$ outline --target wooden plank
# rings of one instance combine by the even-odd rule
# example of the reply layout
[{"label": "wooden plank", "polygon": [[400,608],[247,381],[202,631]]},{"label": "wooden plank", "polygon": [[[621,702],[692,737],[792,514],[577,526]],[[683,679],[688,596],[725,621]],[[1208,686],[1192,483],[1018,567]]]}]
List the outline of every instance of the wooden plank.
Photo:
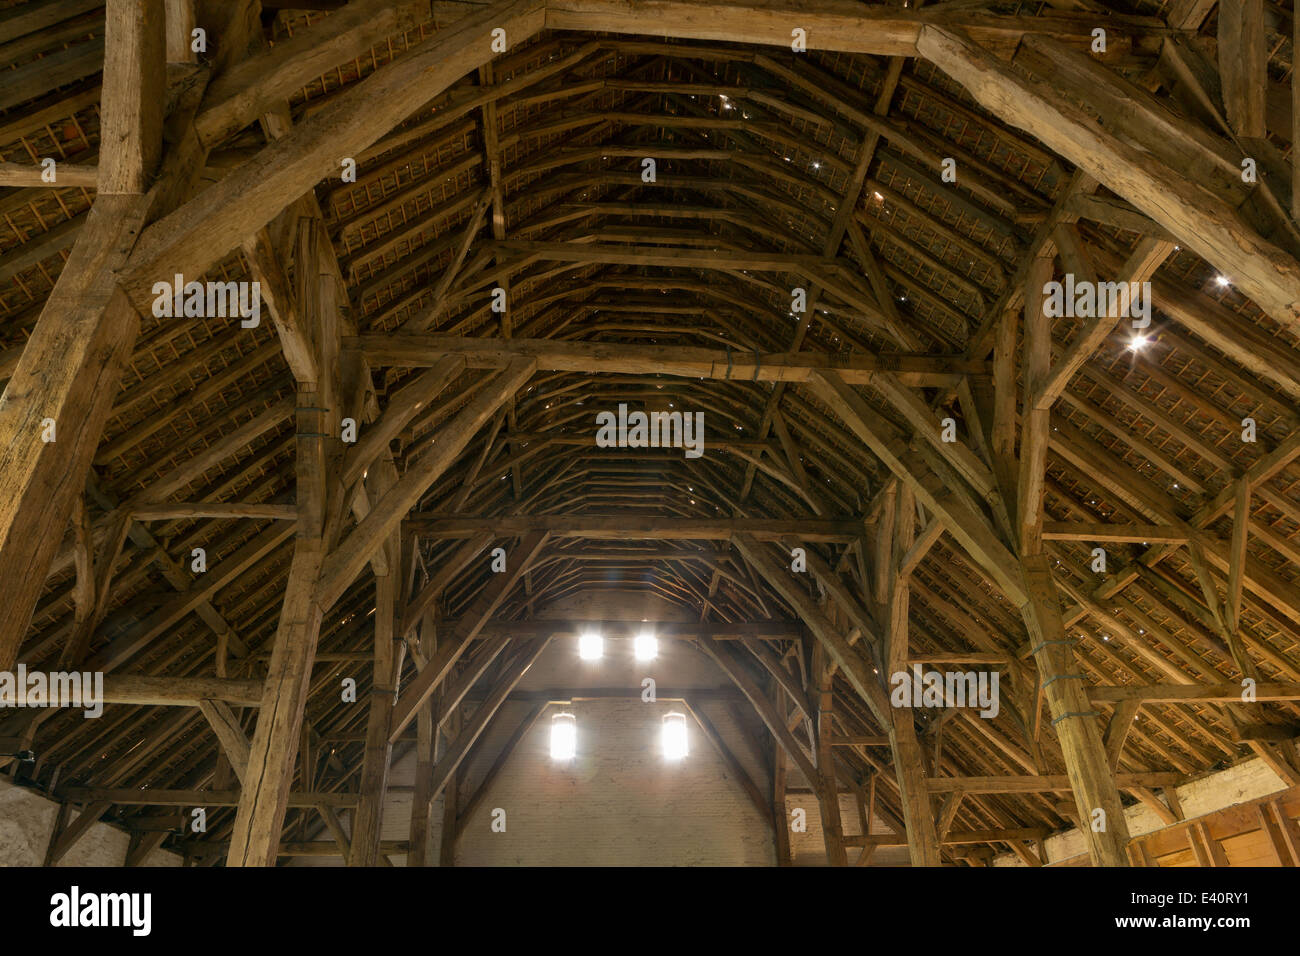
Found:
[{"label": "wooden plank", "polygon": [[392,743],[389,730],[400,673],[400,656],[395,652],[394,621],[400,586],[397,573],[375,578],[375,593],[373,678],[360,785],[362,797],[352,819],[351,844],[348,866],[374,867],[378,860],[384,799],[387,783]]},{"label": "wooden plank", "polygon": [[54,89],[92,76],[103,69],[106,52],[105,39],[92,38],[50,53],[15,69],[5,70],[0,76],[0,109],[7,110],[42,96]]},{"label": "wooden plank", "polygon": [[[965,776],[927,778],[926,784],[930,793],[945,793],[960,789],[968,794],[991,793],[1035,793],[1073,790],[1073,786],[1067,774],[1049,775]],[[1125,789],[1136,787],[1159,788],[1183,783],[1186,779],[1179,773],[1147,772],[1143,773],[1121,773],[1116,775],[1118,786]]]},{"label": "wooden plank", "polygon": [[57,163],[54,169],[55,180],[47,183],[43,178],[45,171],[43,167],[29,163],[9,162],[0,162],[0,186],[30,188],[95,188],[99,177],[98,166],[68,163]]},{"label": "wooden plank", "polygon": [[[131,246],[145,214],[145,202],[137,196],[103,196],[98,199],[26,345],[0,402],[0,501],[0,580],[6,581],[6,599],[0,606],[0,670],[11,670],[54,555],[62,539],[76,497],[84,487],[86,473],[105,424],[122,369],[138,333],[139,317],[117,287],[116,273]],[[55,441],[44,441],[47,419],[54,420]]]},{"label": "wooden plank", "polygon": [[104,74],[100,111],[102,119],[98,190],[101,195],[141,194],[150,186],[161,155],[166,82],[165,8],[163,0],[106,0]]},{"label": "wooden plank", "polygon": [[[891,7],[873,8],[842,0],[819,0],[814,4],[752,0],[657,0],[652,5],[630,4],[616,0],[549,0],[546,21],[549,29],[650,35],[775,46],[790,50],[793,26],[806,30],[808,50],[826,50],[896,57],[914,56],[917,37],[927,19],[924,12]],[[1017,17],[994,16],[977,12],[949,11],[943,22],[968,33],[1008,58],[1025,32],[1045,32],[1068,37],[1083,47],[1091,37],[1085,22],[1063,16]],[[1127,43],[1127,36],[1157,27],[1156,21],[1140,18],[1110,19],[1115,24],[1112,42]]]},{"label": "wooden plank", "polygon": [[1043,554],[1029,554],[1020,558],[1029,599],[1022,609],[1044,693],[1048,703],[1081,820],[1092,822],[1097,809],[1104,813],[1104,825],[1100,830],[1090,825],[1082,831],[1088,840],[1090,857],[1096,866],[1127,866],[1128,833],[1116,781],[1094,714],[1089,706],[1078,661],[1064,628],[1049,559]]},{"label": "wooden plank", "polygon": [[402,614],[398,630],[399,638],[410,634],[420,620],[431,610],[447,584],[461,574],[471,561],[482,554],[492,539],[491,534],[485,532],[466,541],[448,557],[442,561],[418,593],[408,604]]},{"label": "wooden plank", "polygon": [[1019,455],[1020,465],[1016,493],[1016,541],[1020,554],[1037,554],[1042,550],[1043,494],[1050,429],[1050,407],[1036,407],[1030,399],[1041,392],[1047,383],[1051,350],[1051,321],[1045,311],[1045,285],[1052,277],[1052,261],[1043,256],[1032,261],[1026,273],[1024,299],[1024,340],[1022,367],[1026,400],[1023,412]]},{"label": "wooden plank", "polygon": [[1256,808],[1261,829],[1267,837],[1271,849],[1280,867],[1294,867],[1298,865],[1298,861],[1292,856],[1292,849],[1287,840],[1277,818],[1274,814],[1275,811],[1281,812],[1280,804],[1274,803],[1257,803]]},{"label": "wooden plank", "polygon": [[833,709],[833,673],[826,667],[825,648],[820,643],[814,646],[809,678],[810,689],[816,688],[816,716],[813,722],[816,763],[819,776],[818,788],[822,822],[823,838],[829,865],[843,867],[848,865],[839,797],[839,789],[834,766],[834,754],[831,743],[834,718]]},{"label": "wooden plank", "polygon": [[328,486],[325,440],[330,431],[329,410],[320,406],[319,392],[303,389],[298,392],[297,453],[297,503],[299,510],[296,539],[265,684],[264,695],[252,741],[244,787],[231,838],[227,866],[274,866],[290,788],[323,612],[319,583],[325,551],[324,531],[326,490]]},{"label": "wooden plank", "polygon": [[941,384],[955,382],[954,376],[987,372],[987,365],[958,356],[937,356],[905,353],[882,356],[860,352],[842,356],[819,352],[760,353],[682,346],[665,346],[523,338],[505,339],[432,334],[393,334],[355,336],[344,340],[344,347],[358,348],[375,366],[432,366],[447,355],[462,356],[468,368],[499,368],[519,359],[535,359],[539,370],[618,374],[659,374],[727,381],[808,382],[818,372],[832,370],[850,384],[867,384],[880,369],[895,369],[898,379],[908,384]]},{"label": "wooden plank", "polygon": [[1141,702],[1136,700],[1126,700],[1118,704],[1108,723],[1103,743],[1106,751],[1109,766],[1113,772],[1118,768],[1120,756],[1125,742],[1130,731]]},{"label": "wooden plank", "polygon": [[87,833],[109,808],[110,803],[106,801],[96,801],[87,803],[75,820],[53,835],[43,865],[47,867],[55,866],[80,839]]},{"label": "wooden plank", "polygon": [[725,647],[701,643],[700,649],[714,661],[733,682],[754,708],[785,753],[813,788],[817,787],[820,779],[815,766],[788,728],[785,721],[777,711],[774,705],[734,653]]},{"label": "wooden plank", "polygon": [[297,510],[294,505],[206,502],[199,501],[178,503],[158,502],[147,502],[132,506],[131,517],[140,521],[166,521],[188,519],[240,519],[297,520]]},{"label": "wooden plank", "polygon": [[200,609],[217,593],[277,548],[294,533],[294,526],[278,523],[256,537],[210,570],[190,588],[177,594],[166,601],[153,613],[134,624],[89,658],[84,665],[91,670],[108,670],[116,668],[149,646],[192,612]]},{"label": "wooden plank", "polygon": [[491,786],[520,742],[536,724],[547,708],[547,702],[542,702],[535,705],[523,718],[507,740],[480,782],[469,798],[462,803],[457,812],[457,829],[461,830],[474,811],[490,791]]},{"label": "wooden plank", "polygon": [[771,826],[772,821],[769,803],[758,786],[728,746],[714,725],[702,711],[699,703],[688,699],[683,702],[685,707],[695,720],[706,737],[722,759],[728,770],[754,806],[761,818]]},{"label": "wooden plank", "polygon": [[446,387],[464,370],[464,361],[458,357],[448,356],[421,375],[391,394],[378,418],[363,428],[355,445],[346,452],[339,479],[345,487],[350,487],[388,446],[392,439]]},{"label": "wooden plank", "polygon": [[258,282],[280,342],[285,359],[297,383],[313,386],[319,379],[310,329],[304,327],[299,311],[299,305],[281,259],[274,246],[268,229],[263,228],[242,242],[242,250],[252,276]]},{"label": "wooden plank", "polygon": [[1218,63],[1227,118],[1240,138],[1260,138],[1266,135],[1267,94],[1269,83],[1267,68],[1269,52],[1267,41],[1263,0],[1220,0],[1218,16]]},{"label": "wooden plank", "polygon": [[1229,569],[1225,605],[1225,627],[1234,634],[1238,631],[1241,619],[1243,578],[1250,522],[1251,487],[1247,481],[1237,481],[1236,486],[1232,536],[1229,551]]},{"label": "wooden plank", "polygon": [[168,64],[194,64],[198,62],[198,56],[193,47],[193,31],[196,26],[195,0],[165,0],[166,60]]},{"label": "wooden plank", "polygon": [[1269,800],[1269,808],[1272,818],[1276,821],[1281,839],[1295,866],[1300,867],[1300,824],[1289,815],[1283,801],[1279,799]]},{"label": "wooden plank", "polygon": [[1170,543],[1179,544],[1184,543],[1190,538],[1187,531],[1176,527],[1151,524],[1114,524],[1091,522],[1043,522],[1043,540],[1075,541],[1103,543]]},{"label": "wooden plank", "polygon": [[[236,807],[240,800],[240,791],[154,788],[116,788],[70,787],[65,790],[66,798],[74,802],[101,801],[108,804],[128,806]],[[323,792],[290,792],[287,804],[298,809],[325,806],[338,809],[356,806],[358,798],[357,793]]]},{"label": "wooden plank", "polygon": [[533,516],[509,515],[498,517],[447,517],[415,513],[404,522],[410,530],[425,537],[466,537],[480,535],[514,536],[543,531],[556,538],[587,538],[595,540],[725,540],[742,533],[766,541],[796,535],[805,542],[849,542],[861,535],[861,524],[851,520],[819,519],[798,519],[654,518],[638,516],[539,515]]},{"label": "wooden plank", "polygon": [[[1035,409],[1049,409],[1075,375],[1095,354],[1105,340],[1124,319],[1123,315],[1101,315],[1091,319],[1069,344],[1065,352],[1042,381],[1034,395]],[[1174,242],[1144,237],[1114,279],[1105,280],[1121,283],[1146,282],[1163,261],[1173,252]]]},{"label": "wooden plank", "polygon": [[[1157,703],[1243,703],[1245,690],[1241,683],[1207,684],[1165,684],[1085,687],[1087,698],[1094,703],[1114,703],[1131,700],[1148,704]],[[1280,682],[1258,682],[1253,689],[1253,696],[1260,701],[1289,701],[1300,700],[1300,684]]]},{"label": "wooden plank", "polygon": [[24,36],[53,27],[65,20],[100,9],[104,6],[104,0],[38,0],[5,9],[0,15],[0,43],[7,43]]}]

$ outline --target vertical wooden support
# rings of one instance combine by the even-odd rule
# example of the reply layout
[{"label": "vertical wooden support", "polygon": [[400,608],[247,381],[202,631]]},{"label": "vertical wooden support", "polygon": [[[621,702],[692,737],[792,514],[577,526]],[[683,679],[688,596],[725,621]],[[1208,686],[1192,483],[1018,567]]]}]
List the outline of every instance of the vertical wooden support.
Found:
[{"label": "vertical wooden support", "polygon": [[834,770],[832,741],[833,725],[832,700],[832,676],[827,670],[824,651],[821,644],[814,645],[810,682],[817,685],[816,746],[817,771],[820,778],[820,801],[823,835],[829,866],[847,866],[838,784]]},{"label": "vertical wooden support", "polygon": [[[1014,511],[1016,480],[1015,445],[1016,441],[1016,396],[1015,353],[1019,322],[1017,310],[1008,310],[996,321],[993,360],[993,407],[990,437],[990,451],[993,471],[1008,510]],[[1011,522],[1016,523],[1017,515],[1010,513]]]},{"label": "vertical wooden support", "polygon": [[1218,17],[1218,54],[1225,109],[1230,123],[1239,137],[1256,139],[1266,135],[1267,61],[1268,53],[1263,0],[1220,0]]},{"label": "vertical wooden support", "polygon": [[1025,599],[1022,610],[1042,688],[1060,744],[1092,863],[1101,866],[1127,866],[1128,832],[1116,782],[1099,727],[1099,714],[1092,708],[1085,692],[1085,678],[1065,631],[1055,583],[1042,544],[1043,502],[1047,448],[1050,435],[1050,409],[1035,409],[1033,397],[1049,375],[1051,322],[1043,307],[1043,287],[1051,277],[1051,259],[1038,258],[1027,271],[1025,296],[1024,395],[1020,457],[1021,464],[1016,515],[1017,541]]},{"label": "vertical wooden support", "polygon": [[163,0],[108,0],[106,7],[104,76],[101,100],[102,125],[97,195],[143,194],[148,188],[161,156],[166,79],[165,17]]},{"label": "vertical wooden support", "polygon": [[[901,562],[915,540],[915,494],[905,482],[898,482],[897,490],[884,502],[889,514],[883,513],[878,529],[877,595],[882,598],[886,624],[883,644],[888,677],[904,669],[909,647],[910,588],[908,578],[899,573]],[[923,756],[911,708],[891,708],[889,732],[896,773],[900,786],[910,855],[914,866],[939,866],[941,858],[932,800],[925,785]]]},{"label": "vertical wooden support", "polygon": [[377,863],[381,832],[382,810],[387,781],[391,751],[389,729],[396,693],[397,657],[393,634],[399,580],[396,572],[376,578],[375,638],[372,687],[361,781],[361,795],[354,821],[349,866],[373,866]]},{"label": "vertical wooden support", "polygon": [[192,32],[196,27],[195,0],[166,0],[166,59],[168,63],[181,63],[192,64],[198,62],[197,54],[193,51]]},{"label": "vertical wooden support", "polygon": [[[456,849],[459,833],[459,797],[460,781],[457,773],[451,773],[447,779],[443,789],[443,798],[444,804],[440,836],[439,867],[454,867]],[[459,735],[462,724],[459,708],[443,721],[441,713],[435,716],[435,727],[439,722],[443,723],[445,737],[443,743],[439,748],[438,759],[443,759],[453,740]]]},{"label": "vertical wooden support", "polygon": [[[1293,138],[1296,130],[1300,130],[1300,77],[1293,68],[1291,83],[1291,113]],[[1297,157],[1292,156],[1292,175],[1291,214],[1293,219],[1300,221],[1300,162],[1296,162]],[[1293,49],[1300,49],[1300,17],[1296,17],[1293,12]]]},{"label": "vertical wooden support", "polygon": [[459,775],[454,773],[448,778],[443,792],[444,806],[440,844],[439,867],[454,867],[457,840],[459,835],[457,808],[459,789]]},{"label": "vertical wooden support", "polygon": [[325,447],[329,411],[319,407],[316,390],[299,391],[297,457],[298,530],[283,603],[231,841],[227,866],[271,866],[275,865],[322,616],[318,590],[324,552],[325,472]]},{"label": "vertical wooden support", "polygon": [[[436,749],[438,734],[435,710],[437,701],[431,698],[422,705],[417,715],[416,772],[412,802],[408,844],[407,867],[423,867],[429,865],[432,800],[432,775],[436,760]],[[425,666],[436,642],[434,614],[425,614],[420,627],[418,654],[413,654],[419,667]]]},{"label": "vertical wooden support", "polygon": [[909,850],[912,866],[940,866],[941,862],[937,831],[930,795],[925,784],[923,757],[911,712],[908,708],[896,708],[889,734],[896,773],[898,777]]},{"label": "vertical wooden support", "polygon": [[[1125,848],[1129,840],[1122,805],[1098,725],[1098,717],[1085,694],[1085,681],[1063,624],[1048,559],[1042,554],[1025,556],[1021,561],[1029,600],[1022,610],[1030,636],[1030,642],[1061,749],[1094,866],[1128,866]],[[1104,817],[1093,816],[1098,809],[1104,812]]]},{"label": "vertical wooden support", "polygon": [[1052,259],[1037,256],[1027,270],[1024,300],[1024,336],[1022,429],[1019,457],[1020,463],[1016,505],[1017,551],[1022,554],[1041,551],[1042,514],[1047,451],[1050,435],[1050,408],[1038,409],[1034,399],[1049,376],[1051,355],[1051,321],[1044,311],[1044,287],[1052,278]]},{"label": "vertical wooden support", "polygon": [[1287,838],[1291,835],[1287,832],[1285,812],[1277,800],[1270,803],[1259,803],[1256,807],[1262,831],[1268,839],[1271,848],[1280,867],[1295,867],[1299,861],[1295,858],[1295,852],[1298,848]]},{"label": "vertical wooden support", "polygon": [[894,513],[891,540],[881,547],[888,560],[880,569],[885,579],[884,589],[887,599],[887,627],[884,646],[887,676],[904,669],[910,643],[909,630],[910,596],[909,578],[900,573],[901,563],[915,541],[916,509],[915,495],[906,484],[900,483],[894,499]]},{"label": "vertical wooden support", "polygon": [[[790,838],[790,821],[786,806],[786,785],[787,773],[785,753],[774,737],[772,741],[773,757],[773,775],[772,808],[777,866],[791,866],[793,862]],[[778,689],[777,693],[779,700],[783,692]]]}]

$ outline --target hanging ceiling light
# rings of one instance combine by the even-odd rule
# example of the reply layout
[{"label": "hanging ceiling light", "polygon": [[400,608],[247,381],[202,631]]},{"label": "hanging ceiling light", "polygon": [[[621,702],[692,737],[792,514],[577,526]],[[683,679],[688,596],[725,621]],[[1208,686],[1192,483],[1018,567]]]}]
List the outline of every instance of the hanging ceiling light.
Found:
[{"label": "hanging ceiling light", "polygon": [[553,716],[550,745],[551,759],[559,761],[565,761],[573,759],[576,753],[576,717],[570,713],[560,713]]},{"label": "hanging ceiling light", "polygon": [[686,720],[685,714],[677,712],[670,712],[664,716],[663,721],[662,738],[664,757],[670,760],[682,759],[688,755]]}]

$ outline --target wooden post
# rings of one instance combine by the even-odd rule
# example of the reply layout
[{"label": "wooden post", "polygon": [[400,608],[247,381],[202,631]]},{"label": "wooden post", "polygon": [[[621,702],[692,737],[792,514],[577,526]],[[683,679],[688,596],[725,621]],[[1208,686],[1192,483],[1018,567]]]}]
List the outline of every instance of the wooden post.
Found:
[{"label": "wooden post", "polygon": [[100,107],[103,127],[100,146],[98,195],[140,195],[148,189],[161,156],[166,80],[165,10],[163,0],[108,0],[106,7],[104,79]]},{"label": "wooden post", "polygon": [[361,797],[354,819],[351,850],[348,862],[350,866],[374,866],[378,860],[383,804],[387,781],[391,751],[389,728],[395,698],[398,667],[393,632],[399,580],[395,572],[375,579],[376,601],[373,677],[361,782]]},{"label": "wooden post", "polygon": [[839,790],[833,764],[833,751],[831,739],[833,733],[832,692],[833,676],[827,671],[824,650],[818,643],[814,648],[810,680],[817,688],[816,748],[817,770],[820,780],[820,804],[824,839],[829,866],[848,866],[839,801]]},{"label": "wooden post", "polygon": [[282,827],[322,617],[318,588],[324,554],[325,452],[328,411],[317,406],[317,392],[301,390],[298,399],[297,488],[299,514],[298,531],[266,682],[228,855],[228,866],[275,866]]},{"label": "wooden post", "polygon": [[1116,782],[1099,727],[1099,716],[1087,698],[1084,675],[1064,629],[1056,587],[1042,541],[1043,501],[1047,448],[1050,435],[1050,409],[1034,409],[1032,397],[1049,373],[1051,323],[1043,307],[1043,287],[1051,275],[1051,259],[1037,258],[1027,272],[1025,296],[1024,403],[1020,456],[1021,464],[1016,515],[1018,546],[1026,602],[1021,607],[1040,681],[1060,744],[1092,862],[1100,866],[1128,866],[1128,833]]},{"label": "wooden post", "polygon": [[[791,866],[793,863],[790,838],[790,821],[786,806],[786,782],[787,774],[785,753],[774,737],[772,747],[773,784],[772,789],[772,811],[776,857],[778,866]],[[781,701],[783,693],[778,687],[777,692],[778,708],[784,710],[784,705]]]},{"label": "wooden post", "polygon": [[[408,843],[407,867],[423,867],[428,865],[433,793],[431,787],[433,768],[436,762],[436,749],[438,734],[435,710],[437,699],[428,699],[421,707],[417,715],[416,772],[415,788],[413,792]],[[436,626],[433,612],[424,616],[419,628],[419,651],[413,654],[418,667],[425,667],[436,642]]]}]

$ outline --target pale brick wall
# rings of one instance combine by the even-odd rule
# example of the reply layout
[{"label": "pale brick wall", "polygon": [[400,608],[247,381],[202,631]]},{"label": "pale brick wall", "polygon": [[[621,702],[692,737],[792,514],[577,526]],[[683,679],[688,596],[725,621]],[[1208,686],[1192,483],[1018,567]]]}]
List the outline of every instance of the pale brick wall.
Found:
[{"label": "pale brick wall", "polygon": [[[694,724],[689,725],[691,753],[685,760],[669,763],[660,756],[661,715],[675,708],[670,702],[643,703],[635,696],[629,700],[578,700],[571,709],[578,721],[578,757],[569,765],[554,764],[549,755],[550,720],[547,714],[520,743],[484,801],[468,821],[458,846],[457,865],[771,865],[775,860],[770,828],[728,773],[723,762]],[[506,810],[506,833],[491,833],[492,810],[498,807]],[[719,708],[708,716],[725,735],[726,712]]]}]

